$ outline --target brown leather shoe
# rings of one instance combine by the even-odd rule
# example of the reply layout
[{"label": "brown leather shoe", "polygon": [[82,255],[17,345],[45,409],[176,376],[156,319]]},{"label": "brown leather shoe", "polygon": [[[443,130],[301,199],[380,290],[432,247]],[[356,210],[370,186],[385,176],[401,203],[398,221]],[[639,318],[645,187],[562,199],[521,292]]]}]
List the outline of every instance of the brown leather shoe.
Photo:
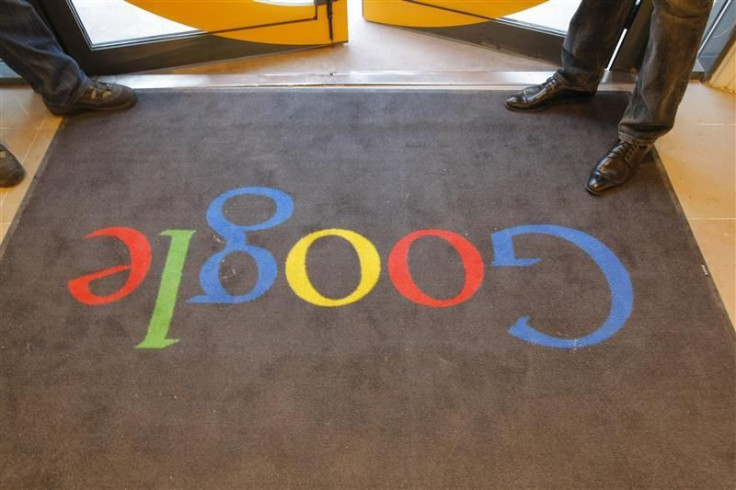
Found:
[{"label": "brown leather shoe", "polygon": [[0,187],[11,187],[16,185],[22,181],[26,173],[24,169],[12,153],[9,152],[4,146],[0,145]]},{"label": "brown leather shoe", "polygon": [[595,91],[591,92],[572,89],[564,85],[554,77],[550,77],[547,81],[539,85],[528,87],[506,99],[505,104],[507,109],[518,111],[530,111],[541,110],[557,104],[576,102],[582,101],[595,95]]},{"label": "brown leather shoe", "polygon": [[627,142],[619,141],[594,167],[585,186],[586,190],[593,195],[599,195],[608,190],[621,185],[625,183],[633,177],[639,165],[650,152],[653,145],[635,145]]}]

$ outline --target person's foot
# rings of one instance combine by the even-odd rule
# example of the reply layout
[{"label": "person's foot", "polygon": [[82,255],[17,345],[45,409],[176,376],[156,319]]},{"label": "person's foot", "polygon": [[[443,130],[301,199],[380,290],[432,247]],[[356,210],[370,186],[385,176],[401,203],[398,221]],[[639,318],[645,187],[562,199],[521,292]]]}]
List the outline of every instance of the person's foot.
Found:
[{"label": "person's foot", "polygon": [[70,115],[83,112],[94,111],[119,111],[127,109],[131,107],[135,104],[137,99],[134,91],[130,88],[123,85],[93,81],[92,84],[75,103],[67,105],[61,105],[46,103],[49,110],[56,115]]},{"label": "person's foot", "polygon": [[595,95],[595,91],[590,92],[573,89],[565,85],[554,77],[550,77],[547,81],[539,85],[528,87],[509,97],[505,101],[505,108],[516,111],[532,111],[544,109],[553,105],[573,102],[585,100]]},{"label": "person's foot", "polygon": [[633,177],[639,165],[651,150],[653,145],[635,145],[627,142],[619,141],[593,168],[585,187],[588,192],[594,195],[599,195],[608,190],[621,185],[625,183]]},{"label": "person's foot", "polygon": [[4,146],[0,145],[0,187],[11,187],[20,183],[24,178],[26,173],[24,169],[12,153],[9,152]]}]

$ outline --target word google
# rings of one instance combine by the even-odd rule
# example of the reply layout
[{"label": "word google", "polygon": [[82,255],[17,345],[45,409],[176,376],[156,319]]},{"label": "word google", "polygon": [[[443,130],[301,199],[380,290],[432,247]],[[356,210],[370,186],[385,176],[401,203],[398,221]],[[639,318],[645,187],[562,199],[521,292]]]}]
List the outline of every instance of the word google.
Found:
[{"label": "word google", "polygon": [[[225,240],[224,249],[212,255],[203,265],[198,276],[203,294],[189,299],[187,303],[235,304],[253,301],[264,295],[274,283],[278,272],[276,261],[269,250],[248,244],[248,234],[278,226],[291,218],[294,208],[293,199],[283,191],[266,187],[244,187],[225,192],[212,201],[206,215],[209,226]],[[471,243],[458,234],[438,229],[425,229],[410,233],[398,241],[389,254],[387,267],[390,278],[397,291],[409,301],[429,307],[451,307],[466,301],[474,295],[483,281],[485,267],[479,252]],[[339,307],[357,302],[369,294],[378,282],[381,271],[381,261],[378,251],[368,239],[353,231],[345,229],[326,229],[306,235],[292,247],[285,262],[286,279],[294,293],[306,302],[323,307]],[[590,334],[574,339],[555,337],[536,330],[529,323],[529,317],[521,317],[508,332],[519,340],[546,347],[570,349],[590,346],[605,341],[624,326],[633,309],[633,289],[628,272],[619,259],[602,243],[586,233],[570,228],[552,225],[525,225],[502,230],[490,234],[495,255],[491,267],[528,267],[540,262],[540,258],[516,258],[513,237],[532,234],[550,235],[563,239],[579,248],[592,258],[604,274],[611,292],[610,312],[603,324]],[[130,255],[130,264],[117,266],[73,279],[68,282],[68,289],[75,300],[88,305],[102,305],[119,301],[136,290],[147,276],[151,263],[151,246],[146,237],[135,229],[126,227],[110,227],[91,233],[86,238],[105,236],[117,238],[124,243]],[[426,294],[416,285],[409,271],[408,259],[412,243],[426,237],[435,237],[447,241],[457,252],[464,266],[465,278],[463,288],[457,296],[447,299],[437,299]],[[316,241],[329,236],[342,238],[355,249],[360,264],[361,278],[355,290],[345,298],[326,298],[311,283],[306,266],[308,251]],[[143,349],[163,349],[179,341],[168,337],[189,245],[195,230],[169,229],[160,234],[171,239],[154,309],[145,338],[136,348]],[[241,295],[232,295],[222,285],[219,274],[222,262],[232,253],[248,254],[257,265],[257,279],[251,291]],[[269,198],[276,205],[273,215],[264,222],[251,225],[237,225],[226,219],[223,209],[228,201],[239,196],[257,196]],[[90,287],[94,281],[126,271],[128,275],[125,284],[113,293],[102,297],[94,294]]]}]

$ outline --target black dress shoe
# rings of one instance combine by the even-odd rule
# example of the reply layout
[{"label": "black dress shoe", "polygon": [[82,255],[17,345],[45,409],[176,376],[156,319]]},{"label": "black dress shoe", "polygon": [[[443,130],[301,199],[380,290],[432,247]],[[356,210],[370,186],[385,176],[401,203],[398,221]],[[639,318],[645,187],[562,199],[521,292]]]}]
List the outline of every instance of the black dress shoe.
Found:
[{"label": "black dress shoe", "polygon": [[46,105],[51,112],[56,115],[70,115],[83,112],[96,111],[119,111],[127,109],[135,105],[137,99],[134,91],[130,88],[123,85],[93,81],[92,84],[75,103],[67,105],[61,105],[46,103]]},{"label": "black dress shoe", "polygon": [[4,146],[0,145],[0,187],[11,187],[16,185],[22,181],[26,173],[24,169],[12,153],[9,152]]},{"label": "black dress shoe", "polygon": [[590,92],[573,89],[565,85],[554,77],[550,77],[549,79],[540,85],[528,87],[506,99],[505,104],[507,109],[519,111],[531,111],[544,109],[550,106],[558,104],[567,103],[588,99],[595,95],[595,91]]},{"label": "black dress shoe", "polygon": [[622,185],[633,177],[639,165],[651,150],[653,145],[635,145],[627,142],[619,141],[594,167],[585,186],[586,190],[594,195],[599,195],[604,192],[615,187]]}]

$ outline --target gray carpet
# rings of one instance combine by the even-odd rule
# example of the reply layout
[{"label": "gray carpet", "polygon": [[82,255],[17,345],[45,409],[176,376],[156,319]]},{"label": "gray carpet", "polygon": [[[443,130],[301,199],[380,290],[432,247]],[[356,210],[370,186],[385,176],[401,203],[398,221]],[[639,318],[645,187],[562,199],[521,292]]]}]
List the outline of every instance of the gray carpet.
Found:
[{"label": "gray carpet", "polygon": [[[122,114],[81,116],[67,120],[55,139],[43,171],[1,256],[0,267],[0,482],[2,488],[639,488],[731,488],[735,480],[734,334],[689,229],[659,165],[651,158],[631,185],[602,198],[591,198],[582,187],[591,166],[614,142],[626,94],[600,93],[592,102],[531,115],[506,112],[499,92],[328,90],[144,91],[136,108]],[[328,236],[294,248],[304,237],[323,229],[351,230],[368,240]],[[309,300],[347,298],[355,291],[368,294],[348,305],[327,308]],[[110,227],[126,228],[133,253],[115,236],[84,237]],[[85,282],[85,275],[129,263],[135,255],[135,268]],[[374,246],[381,263],[376,280]],[[224,195],[221,213],[212,202]]]}]

